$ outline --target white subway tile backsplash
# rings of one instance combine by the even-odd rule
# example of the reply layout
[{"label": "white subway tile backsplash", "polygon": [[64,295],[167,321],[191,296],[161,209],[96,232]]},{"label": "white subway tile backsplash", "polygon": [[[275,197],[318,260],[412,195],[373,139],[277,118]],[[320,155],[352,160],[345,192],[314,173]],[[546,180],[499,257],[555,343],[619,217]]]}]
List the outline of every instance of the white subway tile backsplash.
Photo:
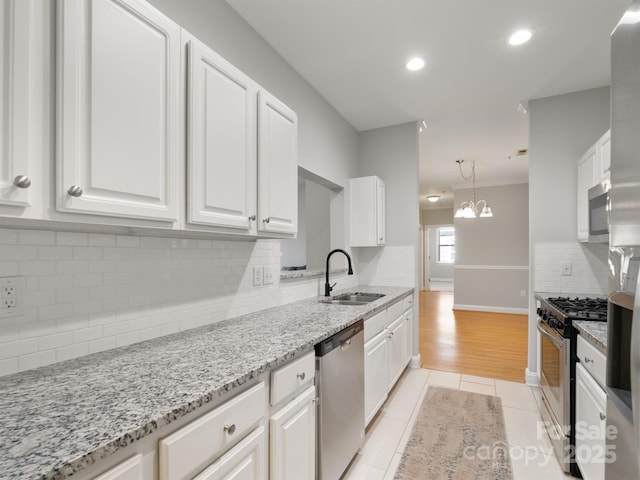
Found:
[{"label": "white subway tile backsplash", "polygon": [[54,349],[30,354],[26,355],[21,355],[18,359],[18,363],[20,371],[28,370],[53,363],[56,361],[56,352]]},{"label": "white subway tile backsplash", "polygon": [[[253,287],[253,266],[269,266],[279,271],[281,254],[279,240],[244,241],[207,239],[184,239],[87,233],[0,229],[0,275],[23,275],[26,283],[26,315],[0,321],[0,376],[31,368],[149,339],[227,319],[239,315],[315,296],[321,293],[324,277],[309,278],[280,282],[277,274],[273,285]],[[394,255],[391,248],[389,258],[373,278],[381,278],[380,273],[385,273],[387,280],[394,278],[390,264],[405,258],[406,254]],[[358,285],[358,276],[332,275],[338,289]]]},{"label": "white subway tile backsplash", "polygon": [[[560,294],[581,294],[602,295],[607,293],[608,287],[608,277],[607,264],[608,246],[603,244],[582,244],[576,243],[544,243],[536,244],[534,248],[534,290],[540,292],[550,292]],[[561,275],[561,264],[564,260],[572,263],[572,275]]]}]

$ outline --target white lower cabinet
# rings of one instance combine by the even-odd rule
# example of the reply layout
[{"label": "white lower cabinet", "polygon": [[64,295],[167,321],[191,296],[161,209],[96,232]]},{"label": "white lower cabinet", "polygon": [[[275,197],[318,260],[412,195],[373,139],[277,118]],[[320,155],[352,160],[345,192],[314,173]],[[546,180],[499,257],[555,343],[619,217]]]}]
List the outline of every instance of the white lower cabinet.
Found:
[{"label": "white lower cabinet", "polygon": [[275,480],[296,480],[313,479],[315,475],[315,458],[316,418],[315,387],[312,385],[270,417],[270,479]]},{"label": "white lower cabinet", "polygon": [[384,402],[386,398],[388,390],[388,383],[386,374],[388,361],[387,357],[388,341],[386,329],[367,342],[364,347],[365,355],[365,424],[368,424],[375,415]]},{"label": "white lower cabinet", "polygon": [[375,315],[365,321],[365,343],[364,347],[365,385],[365,426],[372,420],[386,399],[389,392],[393,387],[409,362],[411,356],[412,316],[411,312],[412,302],[406,298],[390,306],[386,310]]},{"label": "white lower cabinet", "polygon": [[606,421],[606,393],[579,362],[576,366],[576,441],[575,450],[577,463],[585,480],[605,480],[605,465],[607,458],[606,434],[607,430]]},{"label": "white lower cabinet", "polygon": [[404,314],[402,316],[393,321],[387,328],[388,336],[388,342],[389,346],[388,351],[388,387],[389,391],[393,387],[403,371],[406,365],[405,358],[405,348],[404,331],[405,327],[404,320]]},{"label": "white lower cabinet", "polygon": [[[168,436],[160,441],[159,450],[159,480],[191,480],[196,475],[212,468],[214,473],[228,470],[214,468],[221,459],[217,460],[221,453],[238,443],[249,432],[253,431],[266,416],[266,399],[265,384],[262,382],[235,397]],[[232,455],[233,459],[248,457],[239,451]],[[211,476],[206,478],[255,478],[253,477],[239,477]],[[253,456],[248,461],[255,462],[257,457]],[[234,462],[227,458],[224,465]]]},{"label": "white lower cabinet", "polygon": [[266,444],[266,436],[264,427],[260,426],[253,432],[218,460],[193,479],[196,480],[266,480],[265,456]]}]

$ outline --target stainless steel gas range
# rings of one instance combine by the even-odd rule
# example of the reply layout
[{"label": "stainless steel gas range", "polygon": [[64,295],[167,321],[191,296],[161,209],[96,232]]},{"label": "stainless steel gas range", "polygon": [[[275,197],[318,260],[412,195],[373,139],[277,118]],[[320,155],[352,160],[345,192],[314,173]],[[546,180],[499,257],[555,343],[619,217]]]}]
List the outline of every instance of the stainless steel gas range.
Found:
[{"label": "stainless steel gas range", "polygon": [[541,349],[540,353],[542,404],[541,413],[556,455],[564,471],[576,476],[580,475],[574,456],[575,436],[575,376],[577,331],[571,323],[575,320],[607,321],[607,298],[594,298],[582,296],[572,298],[537,294],[539,305],[537,311],[538,319],[537,326],[541,340]]}]

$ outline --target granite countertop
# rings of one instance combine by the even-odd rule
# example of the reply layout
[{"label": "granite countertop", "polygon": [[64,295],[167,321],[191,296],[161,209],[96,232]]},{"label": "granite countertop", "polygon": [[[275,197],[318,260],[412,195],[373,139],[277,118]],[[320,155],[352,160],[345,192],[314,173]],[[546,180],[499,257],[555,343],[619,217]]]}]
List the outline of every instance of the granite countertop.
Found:
[{"label": "granite countertop", "polygon": [[584,338],[600,350],[605,356],[607,353],[607,322],[587,321],[583,321],[575,320],[572,324]]},{"label": "granite countertop", "polygon": [[358,320],[372,315],[413,291],[410,287],[357,287],[357,290],[386,294],[380,300],[361,306],[323,304],[314,298],[272,308],[187,331],[0,378],[0,478],[59,479],[65,478],[221,396],[252,379],[312,349],[314,345]]}]

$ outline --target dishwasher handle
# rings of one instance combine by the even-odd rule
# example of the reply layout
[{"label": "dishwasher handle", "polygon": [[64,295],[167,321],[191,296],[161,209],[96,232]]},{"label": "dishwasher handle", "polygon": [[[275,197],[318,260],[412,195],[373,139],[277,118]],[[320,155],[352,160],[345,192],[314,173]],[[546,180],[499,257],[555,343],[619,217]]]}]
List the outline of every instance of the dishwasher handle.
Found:
[{"label": "dishwasher handle", "polygon": [[316,357],[322,357],[326,355],[330,352],[339,347],[344,351],[344,350],[348,349],[351,344],[351,339],[364,330],[364,321],[361,319],[355,323],[330,337],[315,345]]}]

